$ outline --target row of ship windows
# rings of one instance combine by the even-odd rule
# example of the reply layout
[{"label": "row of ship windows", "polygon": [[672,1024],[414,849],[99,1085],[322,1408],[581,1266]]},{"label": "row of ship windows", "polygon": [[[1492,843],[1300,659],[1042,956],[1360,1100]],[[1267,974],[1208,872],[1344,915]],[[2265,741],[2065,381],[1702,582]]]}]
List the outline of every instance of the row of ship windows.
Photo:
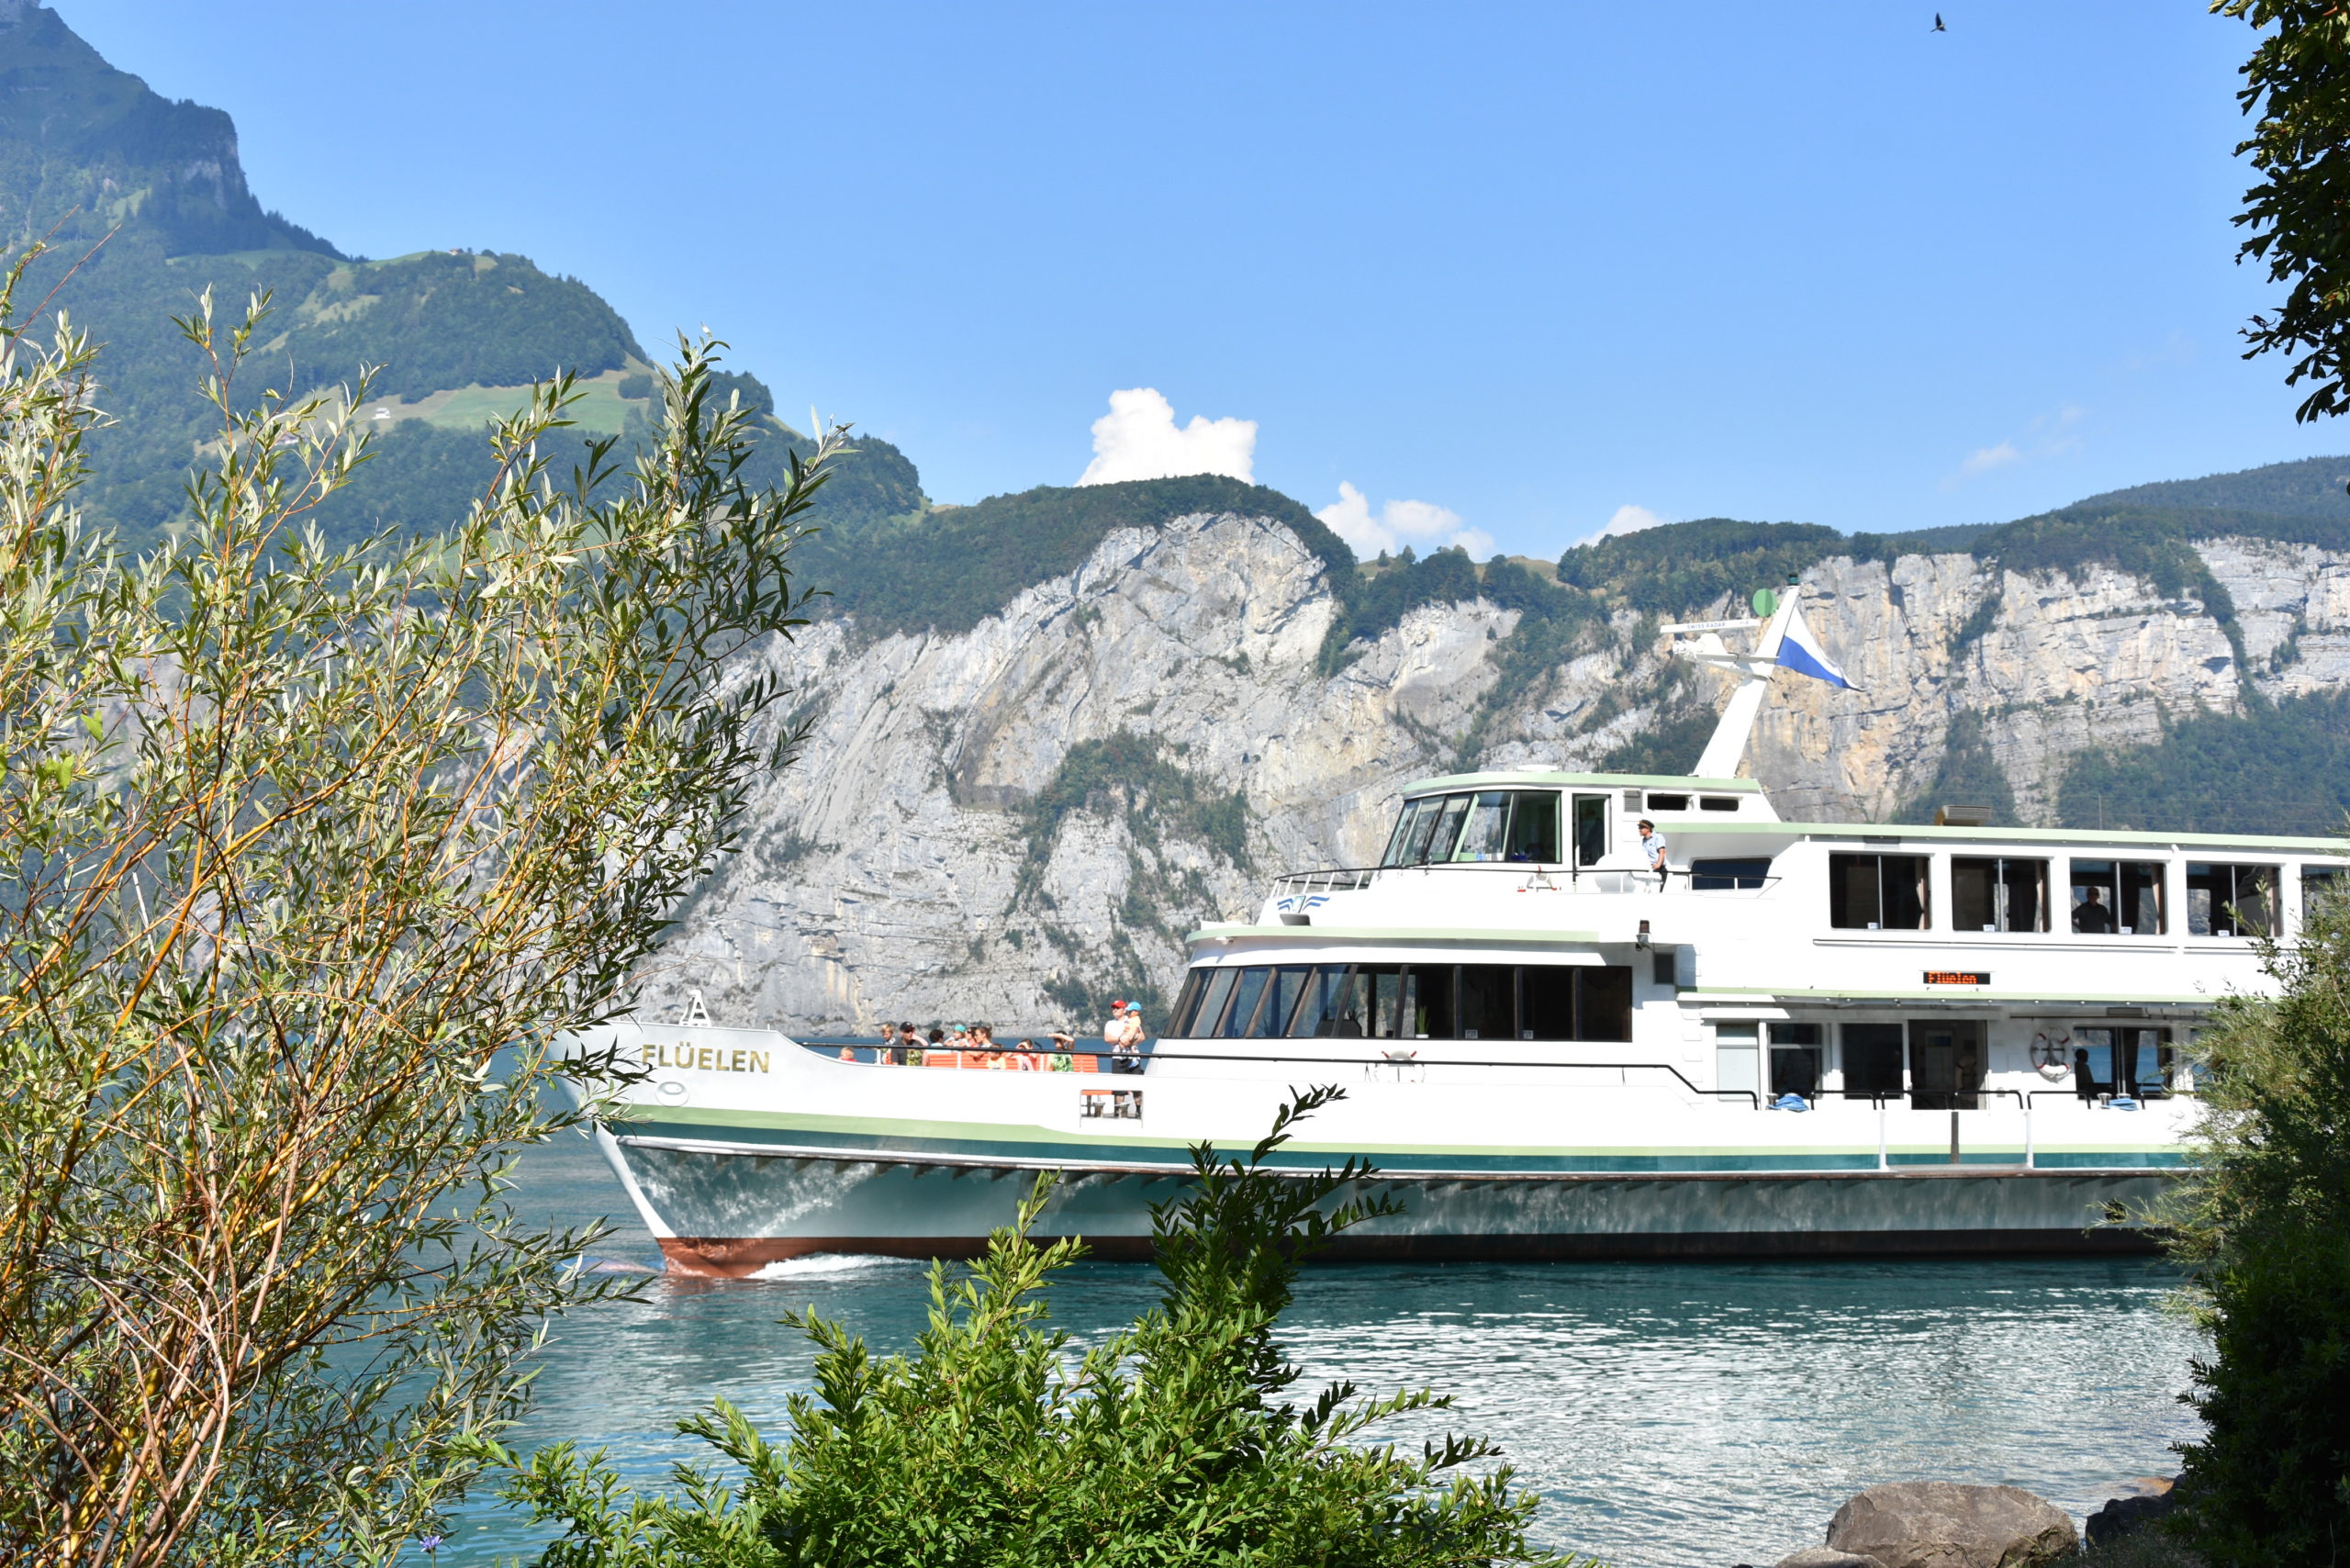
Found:
[{"label": "row of ship windows", "polygon": [[1628,1042],[1631,1038],[1632,970],[1621,965],[1332,964],[1202,968],[1192,970],[1171,1013],[1167,1036],[1177,1039],[1288,1037]]},{"label": "row of ship windows", "polygon": [[[1421,798],[1405,801],[1380,863],[1383,867],[1482,861],[1561,863],[1561,843],[1572,845],[1576,866],[1596,865],[1609,850],[1609,816],[1616,799],[1612,794],[1490,790]],[[1647,792],[1647,809],[1658,812],[1737,812],[1741,807],[1738,796]],[[1626,790],[1623,809],[1636,814],[1641,808],[1641,791]]]},{"label": "row of ship windows", "polygon": [[[2167,861],[2070,861],[2066,902],[2053,904],[2051,895],[2065,896],[2052,879],[2050,859],[1953,856],[1950,864],[1951,929],[1962,932],[2070,932],[2091,935],[2161,935],[2173,928]],[[1830,925],[1844,929],[1923,930],[1933,927],[1930,857],[1895,854],[1831,854],[1830,857]],[[2198,935],[2262,935],[2277,930],[2279,870],[2277,865],[2188,862],[2184,888],[2186,932]],[[2301,873],[2303,901],[2342,885],[2342,868],[2308,867]],[[1712,886],[1746,885],[1723,880],[1718,868]],[[1744,864],[1717,861],[1716,868]]]},{"label": "row of ship windows", "polygon": [[[1773,1098],[1792,1092],[1808,1100],[1826,1091],[1851,1098],[1907,1098],[1917,1109],[1977,1108],[1986,1084],[1988,1058],[1984,1024],[1971,1020],[1841,1024],[1839,1057],[1830,1061],[1826,1026],[1818,1023],[1718,1024],[1717,1087],[1729,1091],[1766,1089]],[[2075,1027],[2057,1043],[2053,1060],[2070,1070],[2063,1084],[2081,1096],[2166,1094],[2183,1065],[2165,1027],[2105,1025]],[[1839,1081],[1832,1090],[1826,1087],[1831,1070]]]}]

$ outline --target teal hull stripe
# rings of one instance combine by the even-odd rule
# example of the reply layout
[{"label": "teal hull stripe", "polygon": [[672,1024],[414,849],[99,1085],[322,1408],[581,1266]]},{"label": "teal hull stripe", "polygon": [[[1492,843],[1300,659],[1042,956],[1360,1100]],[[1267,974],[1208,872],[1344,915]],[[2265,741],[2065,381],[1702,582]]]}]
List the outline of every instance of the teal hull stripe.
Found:
[{"label": "teal hull stripe", "polygon": [[[1165,1146],[916,1137],[822,1130],[668,1122],[641,1114],[612,1129],[622,1136],[894,1157],[917,1160],[926,1156],[985,1160],[1078,1161],[1121,1165],[1189,1166],[1185,1151]],[[1383,1171],[1516,1174],[1788,1172],[1870,1170],[1878,1168],[1876,1152],[1739,1154],[1704,1151],[1685,1155],[1528,1154],[1481,1155],[1469,1151],[1370,1152],[1360,1153]],[[2180,1169],[2186,1161],[2177,1151],[2118,1150],[2037,1154],[2034,1165],[2043,1169]],[[1323,1169],[1346,1159],[1348,1151],[1278,1150],[1270,1163],[1288,1169]],[[2012,1168],[2021,1162],[2021,1149],[1963,1152],[1961,1164]],[[1948,1166],[1948,1153],[1895,1152],[1887,1159],[1896,1168]]]}]

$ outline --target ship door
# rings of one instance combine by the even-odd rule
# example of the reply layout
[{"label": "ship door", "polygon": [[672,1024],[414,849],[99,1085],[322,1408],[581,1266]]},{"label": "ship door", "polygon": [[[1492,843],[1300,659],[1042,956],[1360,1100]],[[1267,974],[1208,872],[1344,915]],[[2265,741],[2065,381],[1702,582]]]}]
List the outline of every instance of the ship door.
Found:
[{"label": "ship door", "polygon": [[1911,1104],[1918,1109],[1977,1109],[1986,1070],[1985,1025],[1980,1020],[1942,1021],[1912,1021],[1908,1024]]},{"label": "ship door", "polygon": [[1606,848],[1608,811],[1610,797],[1603,795],[1575,795],[1572,800],[1574,857],[1577,867],[1595,866],[1606,856]]}]

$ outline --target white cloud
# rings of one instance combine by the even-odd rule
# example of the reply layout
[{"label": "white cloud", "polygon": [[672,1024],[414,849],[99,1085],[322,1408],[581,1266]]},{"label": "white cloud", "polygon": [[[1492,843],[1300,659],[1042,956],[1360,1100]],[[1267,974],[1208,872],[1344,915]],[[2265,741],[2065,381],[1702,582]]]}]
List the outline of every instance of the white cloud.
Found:
[{"label": "white cloud", "polygon": [[1315,513],[1360,556],[1367,558],[1411,545],[1416,548],[1460,545],[1477,560],[1490,559],[1496,546],[1492,535],[1466,525],[1459,514],[1434,503],[1410,499],[1389,500],[1374,514],[1369,498],[1349,482],[1340,482],[1340,500]]},{"label": "white cloud", "polygon": [[2010,465],[2021,459],[2022,454],[2011,441],[2003,441],[1993,446],[1978,449],[1968,456],[1960,465],[1957,477],[1962,480]]},{"label": "white cloud", "polygon": [[1178,427],[1170,402],[1153,387],[1115,390],[1109,396],[1110,412],[1091,425],[1094,456],[1077,482],[1080,486],[1204,474],[1221,475],[1253,483],[1253,451],[1258,431],[1256,421],[1231,418],[1210,420],[1195,414],[1186,426]]},{"label": "white cloud", "polygon": [[1662,525],[1671,521],[1647,508],[1634,504],[1628,504],[1619,507],[1594,539],[1622,536]]},{"label": "white cloud", "polygon": [[2087,413],[2084,407],[2068,404],[2032,419],[2021,437],[2009,438],[1973,451],[1940,486],[1948,492],[1976,477],[2014,465],[2072,454],[2083,449],[2081,428]]},{"label": "white cloud", "polygon": [[1574,541],[1575,545],[1594,544],[1606,538],[1622,536],[1662,525],[1673,521],[1645,507],[1635,504],[1618,506],[1607,522],[1595,532]]}]

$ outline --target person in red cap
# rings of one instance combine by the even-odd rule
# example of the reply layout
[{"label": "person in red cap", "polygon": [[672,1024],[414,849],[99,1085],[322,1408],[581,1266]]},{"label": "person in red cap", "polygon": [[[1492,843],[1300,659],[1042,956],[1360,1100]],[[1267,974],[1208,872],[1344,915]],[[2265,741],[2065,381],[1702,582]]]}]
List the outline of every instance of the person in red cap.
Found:
[{"label": "person in red cap", "polygon": [[[1139,1074],[1145,1070],[1140,1051],[1143,1036],[1139,1010],[1120,1000],[1114,1003],[1105,1036],[1113,1053],[1111,1070],[1119,1074]],[[1113,1116],[1139,1118],[1141,1107],[1139,1092],[1121,1092],[1113,1096]]]}]

